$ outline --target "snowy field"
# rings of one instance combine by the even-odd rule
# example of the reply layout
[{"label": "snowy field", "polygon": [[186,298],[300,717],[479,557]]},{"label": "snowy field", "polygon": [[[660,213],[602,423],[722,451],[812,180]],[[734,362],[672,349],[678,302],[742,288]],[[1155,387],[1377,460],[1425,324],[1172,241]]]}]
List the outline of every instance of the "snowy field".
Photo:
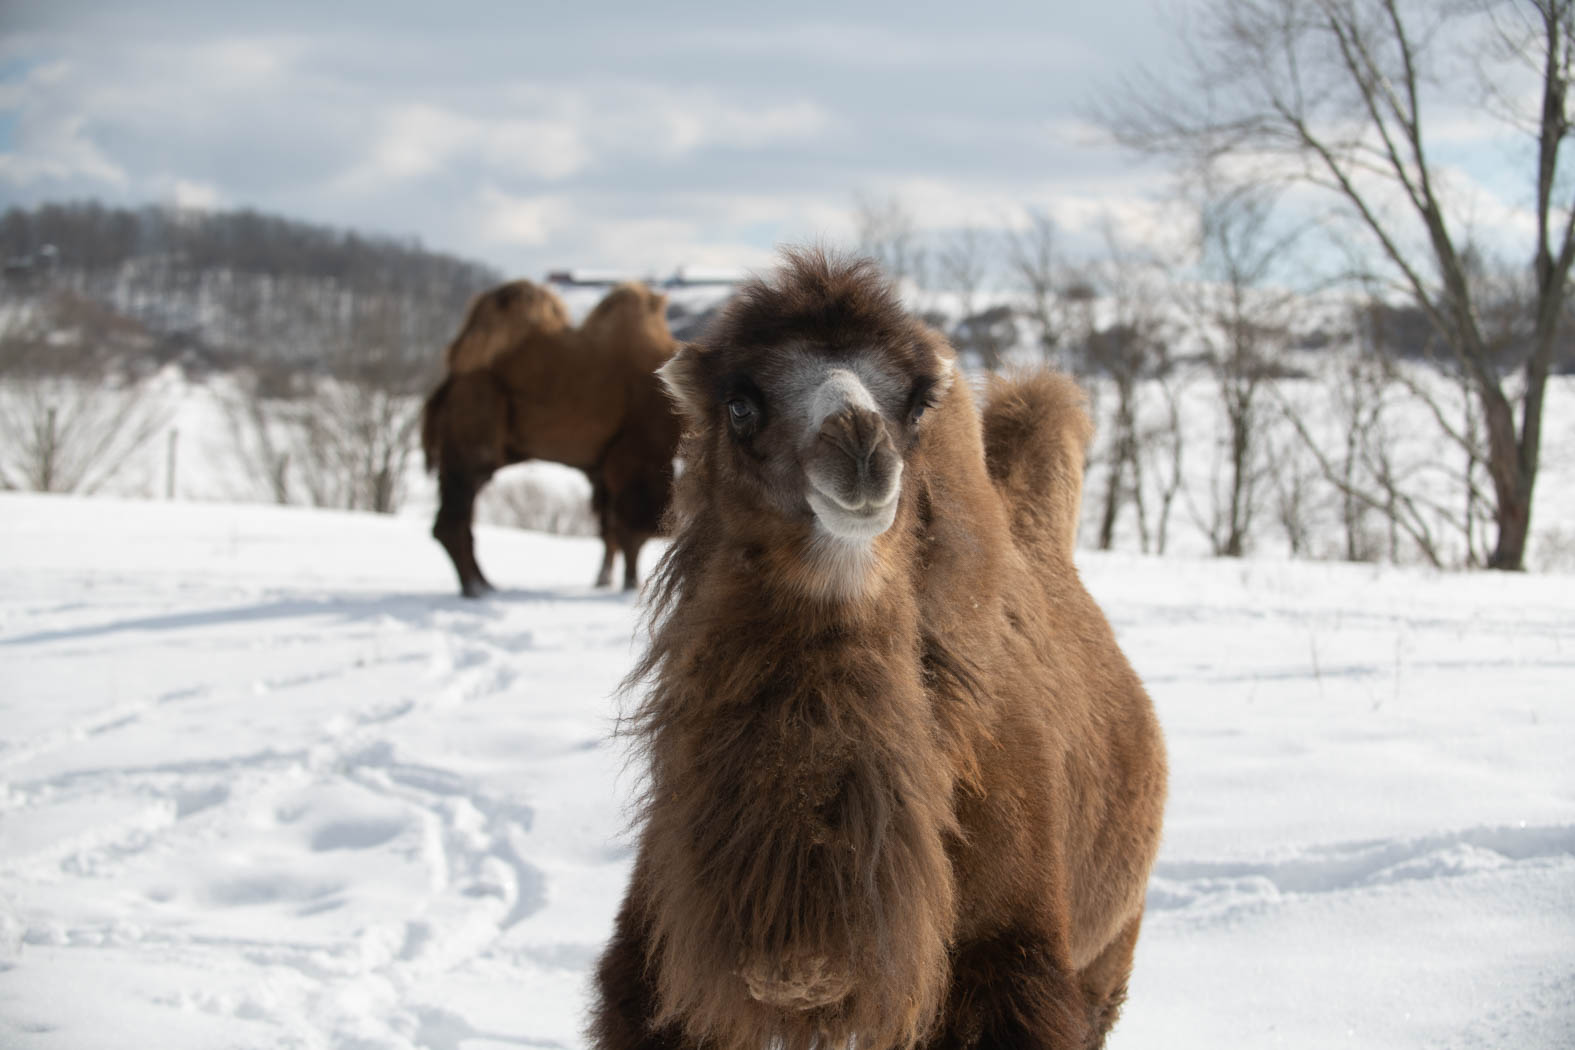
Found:
[{"label": "snowy field", "polygon": [[[481,561],[505,592],[476,604],[456,598],[449,565],[420,517],[384,518],[285,508],[0,495],[0,1046],[24,1048],[580,1048],[588,972],[608,931],[630,861],[624,806],[638,778],[610,737],[617,684],[639,643],[637,604],[587,588],[600,556],[595,541],[482,530]],[[1082,570],[1155,698],[1172,749],[1172,799],[1128,1007],[1112,1048],[1575,1047],[1575,578],[1443,574],[1342,565],[1163,560],[1082,554]]]}]

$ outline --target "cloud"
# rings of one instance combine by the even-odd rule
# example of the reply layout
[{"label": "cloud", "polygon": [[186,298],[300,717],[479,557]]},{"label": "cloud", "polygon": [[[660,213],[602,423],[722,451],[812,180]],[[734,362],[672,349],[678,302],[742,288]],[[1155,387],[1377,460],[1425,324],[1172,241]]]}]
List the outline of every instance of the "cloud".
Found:
[{"label": "cloud", "polygon": [[0,154],[0,178],[16,185],[83,180],[119,187],[126,185],[129,180],[126,170],[109,159],[84,133],[86,121],[80,117],[68,117],[55,121],[24,118],[18,122],[14,150]]},{"label": "cloud", "polygon": [[698,131],[690,137],[689,148],[710,144],[736,148],[750,148],[776,144],[810,141],[830,129],[834,123],[828,113],[817,104],[805,101],[751,108],[725,103],[713,97],[672,98],[667,104],[668,114],[681,114],[696,125]]},{"label": "cloud", "polygon": [[129,181],[125,168],[111,160],[87,133],[88,115],[73,110],[57,89],[71,80],[75,71],[69,62],[57,61],[35,66],[18,79],[0,87],[0,111],[14,111],[16,121],[11,150],[0,154],[0,179],[16,185],[84,180],[119,187]]},{"label": "cloud", "polygon": [[[553,258],[555,267],[610,265],[637,272],[664,274],[681,265],[767,266],[773,258],[773,245],[741,239],[723,215],[738,206],[738,202],[696,195],[664,201],[660,214],[653,214],[617,195],[576,199],[563,194],[513,195],[487,186],[468,209],[467,225],[476,236],[495,244],[531,248],[539,256]],[[775,209],[758,200],[751,205],[755,215],[772,214],[787,222],[806,202],[785,202]]]},{"label": "cloud", "polygon": [[382,182],[421,178],[447,168],[468,166],[495,176],[528,176],[550,180],[562,179],[582,171],[590,161],[590,149],[575,126],[564,120],[485,118],[426,103],[412,103],[390,107],[381,118],[382,127],[370,149],[370,158],[344,175],[346,186],[362,187]]},{"label": "cloud", "polygon": [[404,102],[384,106],[376,121],[377,130],[363,157],[340,177],[339,187],[356,191],[453,172],[504,184],[525,181],[559,183],[595,170],[626,170],[639,164],[668,163],[708,149],[748,150],[813,139],[832,124],[826,112],[806,101],[751,106],[729,103],[704,92],[674,90],[657,85],[625,84],[546,88],[532,84],[518,84],[498,97],[490,93],[451,104]]},{"label": "cloud", "polygon": [[936,12],[926,10],[924,18],[905,22],[889,15],[866,24],[848,20],[860,14],[854,7],[833,17],[819,20],[797,20],[790,25],[701,26],[664,42],[673,49],[739,54],[767,63],[808,60],[822,66],[841,66],[861,71],[876,70],[933,72],[939,69],[982,66],[1044,69],[1050,63],[1062,68],[1088,60],[1086,49],[1079,47],[1074,35],[1053,26],[1019,27],[1014,29],[990,28],[967,11],[956,11],[961,24],[946,29],[937,24]]},{"label": "cloud", "polygon": [[223,202],[223,194],[217,187],[207,183],[177,177],[173,182],[172,193],[173,200],[177,208],[196,210],[213,210]]},{"label": "cloud", "polygon": [[884,198],[895,199],[911,217],[917,232],[944,233],[965,228],[1019,230],[1028,228],[1030,211],[1049,215],[1066,235],[1095,236],[1112,223],[1126,236],[1144,236],[1166,227],[1166,215],[1171,206],[1163,200],[1168,178],[1156,171],[1136,169],[1122,175],[1094,179],[1075,172],[1056,178],[1003,178],[989,179],[913,177],[893,179],[878,184],[879,190],[867,190],[863,196],[879,201]]},{"label": "cloud", "polygon": [[807,99],[752,102],[728,98],[711,89],[681,87],[650,80],[610,78],[570,85],[547,85],[537,82],[517,82],[504,91],[500,103],[509,110],[574,125],[598,159],[624,158],[671,159],[707,149],[751,149],[809,142],[834,127],[834,118],[819,104]]},{"label": "cloud", "polygon": [[713,221],[730,228],[771,228],[778,238],[797,242],[823,240],[833,244],[850,241],[855,232],[850,199],[845,195],[800,191],[792,192],[719,193],[699,195],[696,204],[705,210]]},{"label": "cloud", "polygon": [[477,238],[497,244],[536,247],[544,245],[576,220],[573,205],[564,196],[517,196],[506,193],[492,186],[482,188],[470,223]]}]

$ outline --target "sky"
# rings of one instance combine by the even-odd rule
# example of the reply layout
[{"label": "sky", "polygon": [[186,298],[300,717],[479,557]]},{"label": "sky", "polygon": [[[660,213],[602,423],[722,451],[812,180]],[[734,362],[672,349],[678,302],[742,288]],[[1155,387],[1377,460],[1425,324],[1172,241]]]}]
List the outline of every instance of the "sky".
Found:
[{"label": "sky", "polygon": [[1031,208],[1053,216],[1069,244],[1097,242],[1107,225],[1142,238],[1177,224],[1165,169],[1114,148],[1086,118],[1091,101],[1131,73],[1168,74],[1192,0],[1106,0],[1099,4],[800,3],[793,5],[496,3],[216,3],[209,0],[0,0],[0,206],[80,198],[212,208],[248,207],[325,224],[408,238],[527,277],[566,267],[610,267],[661,274],[680,266],[765,266],[778,243],[851,242],[857,202],[898,200],[922,231],[1020,225]]},{"label": "sky", "polygon": [[749,5],[641,4],[338,4],[90,3],[8,0],[0,10],[0,204],[89,197],[118,202],[256,208],[325,223],[405,236],[524,275],[567,266],[759,265],[779,242],[849,240],[856,201],[898,198],[923,229],[1001,225],[1034,206],[1075,227],[1105,208],[1141,208],[1158,175],[1106,144],[1079,114],[1092,89],[1132,64],[1164,58],[1167,36],[1148,0],[1079,5],[804,4],[749,10]]}]

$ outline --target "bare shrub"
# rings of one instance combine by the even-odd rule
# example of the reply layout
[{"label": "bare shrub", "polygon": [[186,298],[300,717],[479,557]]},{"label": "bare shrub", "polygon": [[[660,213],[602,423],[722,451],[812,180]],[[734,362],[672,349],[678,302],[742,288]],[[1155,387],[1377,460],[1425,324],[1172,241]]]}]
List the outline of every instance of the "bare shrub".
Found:
[{"label": "bare shrub", "polygon": [[167,417],[146,383],[114,378],[95,380],[70,376],[24,375],[7,377],[0,388],[0,484],[6,488],[59,493],[93,493],[104,486],[165,427]]},{"label": "bare shrub", "polygon": [[149,382],[138,378],[125,362],[147,345],[147,334],[140,325],[99,304],[67,291],[54,291],[27,302],[7,302],[0,347],[0,487],[38,491],[92,493],[105,485],[160,432],[167,420]]},{"label": "bare shrub", "polygon": [[247,370],[235,374],[235,387],[221,395],[220,399],[232,450],[245,478],[262,486],[275,503],[283,505],[291,502],[290,472],[292,439],[290,421],[291,402],[275,394],[277,369],[258,373]]},{"label": "bare shrub", "polygon": [[561,535],[596,536],[600,531],[599,524],[591,509],[591,490],[589,482],[576,472],[553,464],[534,463],[503,469],[478,496],[477,515],[482,522]]}]

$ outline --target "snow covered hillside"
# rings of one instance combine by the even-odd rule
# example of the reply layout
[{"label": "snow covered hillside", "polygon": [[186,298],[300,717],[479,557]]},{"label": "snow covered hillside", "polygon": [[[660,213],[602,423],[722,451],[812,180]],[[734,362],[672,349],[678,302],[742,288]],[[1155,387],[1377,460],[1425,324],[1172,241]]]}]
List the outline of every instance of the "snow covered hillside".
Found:
[{"label": "snow covered hillside", "polygon": [[[0,1046],[47,1049],[118,1047],[580,1048],[587,979],[627,877],[626,803],[640,776],[612,739],[616,686],[640,642],[635,602],[587,588],[601,554],[597,542],[482,528],[481,559],[504,593],[475,604],[456,598],[450,566],[421,520],[272,507],[0,495]],[[1346,565],[1164,560],[1082,553],[1081,569],[1155,698],[1171,747],[1173,796],[1128,1007],[1111,1047],[1575,1047],[1575,586],[1564,576],[1447,575]]]}]

